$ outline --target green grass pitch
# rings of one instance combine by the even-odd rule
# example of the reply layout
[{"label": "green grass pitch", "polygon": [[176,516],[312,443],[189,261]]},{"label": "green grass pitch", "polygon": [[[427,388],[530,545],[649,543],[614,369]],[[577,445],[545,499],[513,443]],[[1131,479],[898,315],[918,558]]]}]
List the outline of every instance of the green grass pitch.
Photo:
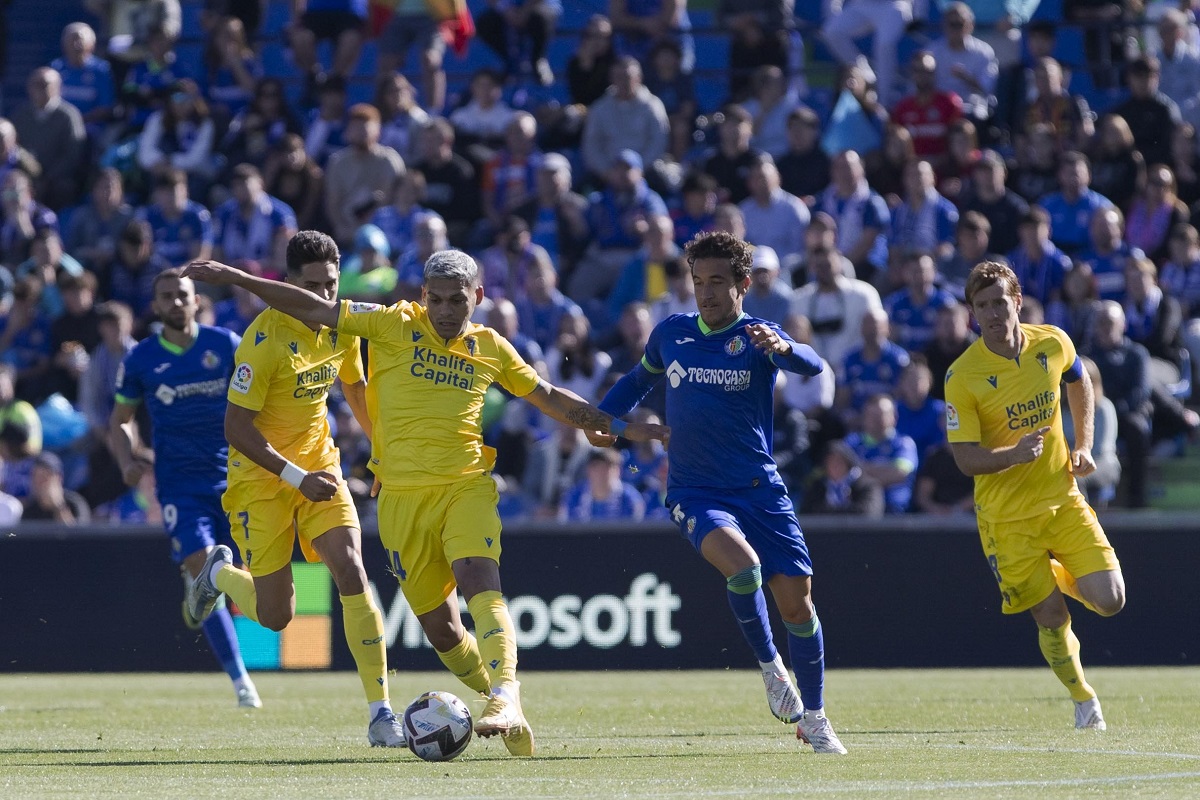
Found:
[{"label": "green grass pitch", "polygon": [[[1103,734],[1073,730],[1071,702],[1048,670],[831,671],[826,682],[829,715],[850,751],[849,757],[817,756],[794,740],[794,727],[774,722],[767,711],[760,679],[754,671],[527,673],[522,676],[525,708],[538,736],[539,754],[533,761],[510,758],[499,740],[474,740],[459,761],[440,764],[423,763],[407,752],[367,747],[366,714],[356,676],[348,673],[259,674],[255,677],[266,706],[258,711],[239,710],[222,675],[0,675],[0,798],[483,798],[767,798],[792,796],[850,798],[1198,798],[1200,789],[1200,668],[1093,669],[1088,676],[1101,694],[1110,730]],[[396,710],[423,690],[444,689],[460,694],[477,714],[482,704],[446,674],[397,672],[390,677]]]}]

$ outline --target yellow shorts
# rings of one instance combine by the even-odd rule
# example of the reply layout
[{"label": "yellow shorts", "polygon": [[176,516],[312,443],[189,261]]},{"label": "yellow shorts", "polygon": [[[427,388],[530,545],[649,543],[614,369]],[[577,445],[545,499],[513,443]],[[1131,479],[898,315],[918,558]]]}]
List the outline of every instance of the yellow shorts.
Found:
[{"label": "yellow shorts", "polygon": [[1056,558],[1075,579],[1095,572],[1120,569],[1119,562],[1093,510],[1081,496],[1074,496],[1061,506],[1031,518],[1009,522],[978,521],[981,543],[1003,598],[1003,614],[1014,614],[1026,611],[1049,597],[1057,586],[1050,565],[1050,557]]},{"label": "yellow shorts", "polygon": [[390,489],[384,486],[378,496],[378,523],[381,540],[389,563],[414,614],[419,616],[438,608],[458,587],[451,568],[452,562],[465,558],[487,558],[499,563],[501,523],[497,510],[499,498],[494,481],[490,475],[479,475],[453,484],[411,489]]},{"label": "yellow shorts", "polygon": [[298,537],[304,557],[311,562],[321,560],[311,545],[312,540],[337,527],[361,528],[355,505],[345,482],[340,484],[334,497],[325,502],[315,503],[306,499],[298,490],[283,482],[254,481],[239,484],[231,482],[221,501],[229,520],[232,539],[238,543],[245,566],[253,576],[264,576],[276,572],[291,563],[295,542]]}]

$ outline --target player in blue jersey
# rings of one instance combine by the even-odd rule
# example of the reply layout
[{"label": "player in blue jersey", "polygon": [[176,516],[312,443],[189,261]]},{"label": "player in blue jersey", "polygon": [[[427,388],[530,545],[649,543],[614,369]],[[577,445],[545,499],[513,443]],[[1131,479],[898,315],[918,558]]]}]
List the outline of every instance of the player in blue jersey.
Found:
[{"label": "player in blue jersey", "polygon": [[[666,417],[672,433],[668,448],[669,471],[666,502],[673,520],[698,552],[724,575],[732,610],[761,667],[772,714],[786,723],[797,723],[797,737],[811,744],[817,753],[847,753],[823,712],[824,665],[822,632],[811,598],[811,559],[792,505],[771,453],[774,385],[779,368],[810,377],[822,371],[820,359],[811,347],[792,341],[777,325],[745,315],[741,307],[750,283],[752,246],[723,231],[698,234],[686,247],[699,313],[672,315],[657,325],[651,334],[641,363],[618,381],[599,407],[616,418],[628,413],[665,374],[667,381]],[[774,643],[762,586],[765,581],[771,590],[788,632],[789,651],[799,687],[799,697]],[[611,437],[588,434],[594,444],[611,444]]]},{"label": "player in blue jersey", "polygon": [[[196,324],[197,305],[193,282],[173,267],[155,277],[152,307],[163,326],[161,333],[142,341],[127,354],[117,374],[116,403],[109,425],[111,446],[126,483],[135,487],[145,469],[153,466],[164,523],[170,537],[172,558],[180,567],[186,590],[205,562],[208,551],[220,543],[231,544],[230,531],[220,498],[226,488],[227,446],[224,434],[226,395],[240,338],[227,330]],[[188,626],[202,628],[213,651],[233,682],[239,706],[258,708],[262,702],[244,666],[231,617],[223,605],[200,624],[183,607]],[[152,427],[152,451],[147,451],[140,441],[135,416],[139,405],[146,405]]]}]

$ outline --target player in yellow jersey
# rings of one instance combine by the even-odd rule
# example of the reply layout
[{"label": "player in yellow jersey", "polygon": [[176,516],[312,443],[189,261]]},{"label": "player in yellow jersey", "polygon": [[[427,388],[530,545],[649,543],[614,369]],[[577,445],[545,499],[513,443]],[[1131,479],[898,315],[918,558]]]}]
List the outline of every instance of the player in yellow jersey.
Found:
[{"label": "player in yellow jersey", "polygon": [[[273,630],[282,631],[295,616],[295,598],[291,562],[296,537],[308,561],[322,560],[329,569],[340,594],[347,643],[356,663],[369,708],[368,740],[372,746],[405,747],[402,729],[389,704],[382,617],[372,598],[362,561],[360,525],[354,503],[341,476],[339,452],[333,442],[327,421],[327,396],[339,378],[346,399],[364,432],[372,432],[359,338],[316,323],[306,324],[268,307],[254,320],[238,346],[227,396],[225,431],[229,446],[228,489],[221,499],[248,572],[232,568],[229,547],[213,550],[189,594],[190,611],[199,619],[208,613],[222,593],[228,594],[248,617]],[[339,253],[333,239],[317,231],[301,231],[292,238],[286,250],[287,282],[331,302],[338,295]]]},{"label": "player in yellow jersey", "polygon": [[[964,288],[968,305],[982,334],[948,369],[945,386],[947,434],[957,465],[974,479],[977,520],[983,549],[999,586],[1006,615],[1029,611],[1038,625],[1040,650],[1075,702],[1076,728],[1105,730],[1106,724],[1095,692],[1085,679],[1064,593],[1105,617],[1119,613],[1126,599],[1121,567],[1094,513],[1077,488],[1075,479],[1096,470],[1092,455],[1094,412],[1093,387],[1067,334],[1054,326],[1019,324],[1022,296],[1017,277],[1006,265],[986,261],[973,269]],[[1062,429],[1060,388],[1064,386],[1075,424],[1075,442],[1069,447]]]},{"label": "player in yellow jersey", "polygon": [[[459,250],[434,252],[425,265],[421,305],[401,302],[389,307],[346,301],[339,304],[293,287],[259,279],[218,263],[193,262],[184,273],[210,283],[240,285],[281,311],[312,325],[325,325],[369,340],[368,406],[373,410],[372,465],[381,486],[378,515],[381,539],[408,602],[442,661],[464,684],[489,698],[474,727],[479,736],[500,735],[511,754],[528,756],[534,753],[534,736],[520,706],[515,629],[501,592],[499,569],[501,523],[497,513],[498,495],[490,473],[495,453],[482,442],[481,414],[486,389],[495,382],[556,420],[585,430],[641,441],[668,438],[668,427],[615,420],[571,393],[544,382],[504,338],[492,329],[469,322],[483,294],[477,263]],[[456,591],[463,593],[478,632],[478,640],[462,627]]]}]

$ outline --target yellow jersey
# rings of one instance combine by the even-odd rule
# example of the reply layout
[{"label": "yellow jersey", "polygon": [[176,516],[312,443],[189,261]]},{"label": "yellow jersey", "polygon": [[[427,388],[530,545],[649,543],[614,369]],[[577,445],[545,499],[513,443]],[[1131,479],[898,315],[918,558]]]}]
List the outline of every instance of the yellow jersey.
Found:
[{"label": "yellow jersey", "polygon": [[[326,468],[335,463],[337,455],[327,420],[327,397],[336,377],[349,385],[364,380],[364,372],[359,338],[323,327],[317,332],[277,310],[269,308],[261,313],[247,329],[235,353],[235,366],[227,394],[229,403],[257,412],[254,424],[271,445],[285,458],[308,471]],[[229,482],[262,479],[277,481],[278,477],[263,469],[231,446],[229,452]]]},{"label": "yellow jersey", "polygon": [[977,443],[989,450],[1014,445],[1024,435],[1049,425],[1042,455],[1031,463],[1017,465],[998,473],[975,476],[975,503],[978,517],[991,523],[1027,519],[1066,503],[1071,496],[1080,495],[1069,464],[1070,452],[1061,423],[1061,387],[1064,375],[1076,365],[1076,350],[1066,333],[1052,325],[1020,325],[1024,340],[1018,357],[1009,359],[992,352],[979,338],[950,366],[945,381],[947,437],[950,443]]},{"label": "yellow jersey", "polygon": [[368,405],[373,418],[372,468],[384,486],[391,488],[413,488],[448,484],[492,470],[495,451],[483,444],[481,417],[487,388],[495,381],[514,396],[522,397],[534,391],[540,379],[509,342],[492,329],[469,322],[466,333],[447,342],[436,332],[423,305],[402,301],[389,307],[343,300],[339,310],[338,331],[368,339]]}]

